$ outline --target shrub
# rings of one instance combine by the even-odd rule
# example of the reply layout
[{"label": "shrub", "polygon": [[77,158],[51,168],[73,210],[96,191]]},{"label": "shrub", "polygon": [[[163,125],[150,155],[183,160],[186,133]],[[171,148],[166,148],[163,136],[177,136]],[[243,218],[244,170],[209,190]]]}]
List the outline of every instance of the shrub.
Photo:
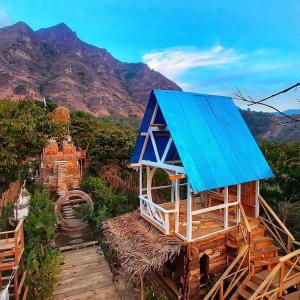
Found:
[{"label": "shrub", "polygon": [[26,270],[27,268],[27,282],[29,289],[29,299],[41,300],[51,298],[53,290],[53,287],[56,281],[56,276],[57,270],[61,262],[61,256],[59,251],[54,249],[50,249],[42,256],[34,250],[30,251],[27,257]]},{"label": "shrub", "polygon": [[111,217],[114,217],[132,210],[134,208],[130,205],[126,196],[122,194],[117,194],[112,191],[106,184],[103,180],[97,177],[87,176],[83,181],[81,187],[82,190],[91,195],[94,203],[94,213],[89,219],[97,233],[100,232],[103,221]]},{"label": "shrub", "polygon": [[48,192],[46,192],[43,186],[39,184],[34,186],[34,192],[31,198],[29,213],[24,223],[25,233],[25,267],[27,271],[27,284],[29,288],[29,299],[46,299],[51,297],[55,280],[55,273],[61,261],[60,255],[58,250],[52,249],[49,245],[49,241],[54,237],[56,220],[53,211],[53,203]]}]

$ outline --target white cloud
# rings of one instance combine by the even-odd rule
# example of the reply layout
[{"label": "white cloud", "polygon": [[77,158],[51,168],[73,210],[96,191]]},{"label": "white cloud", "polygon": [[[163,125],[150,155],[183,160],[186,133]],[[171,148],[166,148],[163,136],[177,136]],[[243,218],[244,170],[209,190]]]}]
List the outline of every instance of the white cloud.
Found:
[{"label": "white cloud", "polygon": [[181,74],[187,70],[198,67],[216,67],[220,66],[229,65],[239,62],[242,56],[233,49],[232,48],[226,49],[220,45],[219,45],[207,50],[201,50],[194,47],[189,47],[171,48],[161,51],[157,51],[146,53],[143,57],[144,62],[148,64],[152,69],[156,70],[169,77],[173,77]]},{"label": "white cloud", "polygon": [[0,28],[3,27],[7,26],[12,24],[12,16],[6,11],[0,8]]}]

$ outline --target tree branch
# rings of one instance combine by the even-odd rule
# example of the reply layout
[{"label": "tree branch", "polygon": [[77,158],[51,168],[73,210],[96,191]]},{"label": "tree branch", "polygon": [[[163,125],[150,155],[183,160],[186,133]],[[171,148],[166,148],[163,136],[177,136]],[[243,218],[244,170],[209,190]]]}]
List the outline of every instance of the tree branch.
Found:
[{"label": "tree branch", "polygon": [[[276,111],[281,115],[293,121],[288,122],[278,123],[272,120],[272,122],[276,124],[277,125],[281,125],[288,124],[294,122],[300,122],[300,119],[297,119],[286,114],[281,111],[275,107],[268,104],[262,102],[263,99],[259,101],[255,101],[250,97],[248,97],[248,99],[245,97],[244,96],[238,88],[237,89],[238,93],[235,93],[235,97],[233,97],[235,100],[242,101],[249,103],[252,105],[258,104],[261,105],[268,107]],[[292,89],[290,88],[289,88],[285,90]],[[300,85],[299,83],[296,85]],[[293,87],[295,87],[294,85]]]},{"label": "tree branch", "polygon": [[257,101],[252,102],[254,103],[248,104],[248,106],[249,106],[262,103],[263,102],[269,99],[279,95],[287,92],[292,89],[297,87],[300,86],[300,83],[297,83],[281,91],[271,95],[272,96],[269,96]]}]

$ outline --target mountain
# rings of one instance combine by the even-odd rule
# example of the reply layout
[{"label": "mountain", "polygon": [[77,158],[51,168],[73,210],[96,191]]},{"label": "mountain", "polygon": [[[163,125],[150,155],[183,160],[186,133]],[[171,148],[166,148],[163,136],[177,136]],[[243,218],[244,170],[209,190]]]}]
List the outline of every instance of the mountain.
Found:
[{"label": "mountain", "polygon": [[107,50],[90,45],[80,40],[75,33],[66,25],[62,23],[52,27],[33,31],[25,22],[20,22],[14,25],[0,29],[0,98],[7,98],[18,99],[28,97],[41,99],[44,95],[58,104],[67,106],[72,109],[86,111],[99,116],[119,115],[124,117],[133,116],[141,117],[150,91],[154,88],[180,90],[180,87],[159,73],[150,69],[145,63],[123,63],[112,56]]},{"label": "mountain", "polygon": [[[291,109],[283,111],[283,113],[289,116],[296,115],[300,115],[300,109]],[[278,112],[274,112],[275,115],[279,116],[282,115]]]},{"label": "mountain", "polygon": [[[271,113],[260,112],[245,110],[241,110],[241,113],[250,130],[256,139],[277,142],[287,143],[300,142],[300,122],[294,122],[286,117],[278,115],[278,116]],[[298,115],[293,115],[293,119],[300,119],[300,114]]]}]

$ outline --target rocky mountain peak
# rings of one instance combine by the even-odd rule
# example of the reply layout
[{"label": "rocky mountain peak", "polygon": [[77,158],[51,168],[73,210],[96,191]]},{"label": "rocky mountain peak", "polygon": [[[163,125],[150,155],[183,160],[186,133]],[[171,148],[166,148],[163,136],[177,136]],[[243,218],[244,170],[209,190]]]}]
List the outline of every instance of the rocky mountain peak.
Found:
[{"label": "rocky mountain peak", "polygon": [[0,29],[0,98],[7,98],[18,99],[27,97],[38,98],[45,96],[59,104],[73,109],[85,111],[101,116],[117,115],[124,116],[142,116],[147,99],[152,89],[172,89],[177,90],[181,88],[159,73],[152,70],[146,65],[142,63],[124,63],[116,59],[105,49],[90,45],[80,40],[75,33],[66,24],[61,23],[54,26],[33,31],[25,22],[20,22],[11,26]]}]

